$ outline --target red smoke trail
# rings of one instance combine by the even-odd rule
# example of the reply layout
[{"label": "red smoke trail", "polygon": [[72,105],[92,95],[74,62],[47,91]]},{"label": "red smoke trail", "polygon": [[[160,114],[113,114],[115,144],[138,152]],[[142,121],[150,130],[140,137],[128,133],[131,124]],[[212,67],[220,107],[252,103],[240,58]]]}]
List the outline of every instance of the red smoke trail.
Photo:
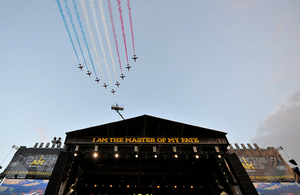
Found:
[{"label": "red smoke trail", "polygon": [[111,0],[106,0],[108,1],[108,5],[109,9],[111,22],[113,31],[114,38],[116,46],[117,53],[120,66],[121,74],[122,72],[121,62],[120,58],[118,46],[116,34],[115,29],[113,17],[111,4],[110,1]]},{"label": "red smoke trail", "polygon": [[127,0],[127,4],[129,12],[129,17],[130,21],[131,33],[132,37],[133,49],[135,55],[135,51],[134,38],[133,31],[132,22],[131,11],[130,2],[131,1]]},{"label": "red smoke trail", "polygon": [[120,18],[121,24],[123,35],[125,50],[127,62],[128,64],[128,56],[127,52],[126,37],[124,27],[122,13],[121,5],[121,1],[119,0],[117,0],[119,8]]}]

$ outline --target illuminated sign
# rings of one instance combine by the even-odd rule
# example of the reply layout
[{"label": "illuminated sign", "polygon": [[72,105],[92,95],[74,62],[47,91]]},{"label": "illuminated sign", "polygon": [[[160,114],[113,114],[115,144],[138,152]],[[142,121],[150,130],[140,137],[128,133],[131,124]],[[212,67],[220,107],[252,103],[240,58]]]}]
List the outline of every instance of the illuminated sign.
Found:
[{"label": "illuminated sign", "polygon": [[99,143],[199,143],[199,142],[198,138],[187,138],[183,137],[177,138],[171,137],[173,138],[158,137],[160,138],[148,137],[93,137],[92,140],[92,142]]}]

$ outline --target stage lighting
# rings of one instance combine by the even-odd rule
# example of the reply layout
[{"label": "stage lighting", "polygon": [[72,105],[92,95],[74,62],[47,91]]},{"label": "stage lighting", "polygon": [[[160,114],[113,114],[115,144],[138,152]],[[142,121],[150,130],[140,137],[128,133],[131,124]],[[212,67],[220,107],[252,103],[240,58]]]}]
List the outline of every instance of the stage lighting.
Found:
[{"label": "stage lighting", "polygon": [[96,158],[98,157],[98,154],[96,152],[92,155]]},{"label": "stage lighting", "polygon": [[194,156],[197,158],[195,159],[199,159],[199,155]]},{"label": "stage lighting", "polygon": [[173,156],[176,158],[178,158],[178,155],[176,154]]},{"label": "stage lighting", "polygon": [[118,158],[119,156],[119,154],[115,154],[115,157]]},{"label": "stage lighting", "polygon": [[76,153],[74,153],[75,158],[78,154]]},{"label": "stage lighting", "polygon": [[157,158],[157,155],[154,155],[154,158]]},{"label": "stage lighting", "polygon": [[135,158],[138,158],[138,154],[137,155],[136,153]]}]

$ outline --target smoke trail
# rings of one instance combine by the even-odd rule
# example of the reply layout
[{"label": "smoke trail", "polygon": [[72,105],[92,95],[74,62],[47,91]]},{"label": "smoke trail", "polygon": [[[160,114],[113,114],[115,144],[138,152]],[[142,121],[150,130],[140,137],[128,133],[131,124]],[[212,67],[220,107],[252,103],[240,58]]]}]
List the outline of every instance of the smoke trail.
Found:
[{"label": "smoke trail", "polygon": [[81,53],[83,57],[84,62],[87,69],[88,71],[88,68],[85,57],[83,53],[83,52],[78,36],[77,31],[76,31],[74,23],[72,17],[67,1],[68,0],[65,0],[65,2],[66,6],[65,6],[67,10],[67,12],[69,16],[73,29],[74,32],[79,46]]},{"label": "smoke trail", "polygon": [[[103,29],[104,29],[107,41],[107,45],[108,45],[111,58],[113,67],[115,73],[115,77],[116,75],[115,65],[114,62],[112,52],[110,43],[109,36],[106,23],[105,20],[104,12],[103,9],[102,0],[99,0],[99,5],[101,13],[101,16],[103,24]],[[119,57],[119,61],[121,72],[122,74],[121,62]]]},{"label": "smoke trail", "polygon": [[74,5],[74,9],[76,14],[79,25],[82,33],[85,44],[89,55],[92,66],[95,73],[96,78],[97,76],[93,62],[90,51],[88,45],[85,35],[85,33],[82,26],[82,22],[81,24],[79,13],[76,5],[75,0],[72,0]]},{"label": "smoke trail", "polygon": [[63,13],[63,9],[62,11],[61,5],[59,1],[60,0],[56,0],[57,4],[58,4],[59,10],[63,19],[63,21],[67,30],[69,37],[75,53],[76,57],[78,61],[78,63],[80,63],[79,60],[78,55],[75,48],[71,35],[67,24],[65,18],[64,14]]},{"label": "smoke trail", "polygon": [[127,4],[129,12],[130,25],[132,38],[133,47],[133,51],[135,55],[135,49],[134,38],[133,31],[132,22],[131,11],[130,2],[131,1],[127,0]]},{"label": "smoke trail", "polygon": [[98,22],[95,9],[94,7],[94,3],[93,0],[90,0],[90,4],[91,10],[93,14],[94,23],[95,25],[98,36],[98,37],[102,51],[104,59],[108,73],[109,79],[111,83],[112,84],[109,70],[106,57],[104,49],[103,42],[102,40],[100,31],[98,26]]},{"label": "smoke trail", "polygon": [[119,8],[120,18],[121,24],[123,35],[125,50],[127,62],[128,64],[128,56],[127,52],[126,37],[124,27],[123,19],[122,15],[121,2],[120,0],[117,0]]},{"label": "smoke trail", "polygon": [[121,73],[122,71],[122,70],[120,58],[118,46],[116,34],[115,29],[113,17],[111,4],[110,1],[111,0],[108,0],[108,4],[110,15],[111,22],[113,31],[114,39],[116,47],[118,57],[120,65]]},{"label": "smoke trail", "polygon": [[[100,62],[97,50],[94,39],[90,25],[89,21],[88,16],[85,5],[84,4],[84,0],[81,0],[82,7],[84,12],[84,14],[86,21],[86,25],[88,26],[88,30],[90,35],[90,38],[92,42],[94,49],[95,53],[98,63],[103,79],[104,78],[102,70],[100,63]],[[96,72],[95,73],[96,75]]]}]

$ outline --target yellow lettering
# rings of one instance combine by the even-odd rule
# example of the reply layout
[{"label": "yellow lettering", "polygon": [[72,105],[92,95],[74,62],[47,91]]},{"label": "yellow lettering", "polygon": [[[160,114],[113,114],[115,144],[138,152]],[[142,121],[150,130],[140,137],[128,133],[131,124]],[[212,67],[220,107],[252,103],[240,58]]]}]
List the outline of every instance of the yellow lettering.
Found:
[{"label": "yellow lettering", "polygon": [[132,142],[137,142],[136,138],[132,138]]},{"label": "yellow lettering", "polygon": [[123,142],[123,138],[117,138],[117,142]]},{"label": "yellow lettering", "polygon": [[92,142],[95,142],[95,139],[97,138],[93,138]]},{"label": "yellow lettering", "polygon": [[125,142],[131,142],[131,138],[125,138]]},{"label": "yellow lettering", "polygon": [[246,169],[255,169],[255,168],[252,163],[248,164],[249,163],[242,163],[243,167]]}]

